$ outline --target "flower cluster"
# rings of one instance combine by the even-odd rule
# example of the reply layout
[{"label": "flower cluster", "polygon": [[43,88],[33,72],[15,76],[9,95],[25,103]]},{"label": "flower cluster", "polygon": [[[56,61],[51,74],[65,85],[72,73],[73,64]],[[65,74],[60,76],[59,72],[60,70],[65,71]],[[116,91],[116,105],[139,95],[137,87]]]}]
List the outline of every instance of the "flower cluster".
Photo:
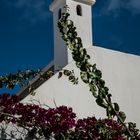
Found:
[{"label": "flower cluster", "polygon": [[72,134],[72,140],[80,140],[78,139],[87,140],[125,140],[125,138],[123,134],[123,127],[118,123],[114,120],[108,119],[101,119],[103,120],[99,119],[98,121],[95,117],[89,117],[85,119],[79,119],[76,124],[75,129],[74,133],[73,131]]},{"label": "flower cluster", "polygon": [[24,104],[20,103],[18,97],[13,95],[11,96],[7,94],[2,94],[4,95],[0,95],[0,104],[1,108],[0,117],[0,122],[6,121],[4,122],[8,123],[12,123],[22,127],[23,126],[27,128],[30,132],[29,134],[36,135],[37,134],[42,135],[47,138],[49,138],[53,136],[56,140],[62,139],[64,138],[70,140],[80,140],[78,139],[87,140],[94,140],[92,139],[101,140],[124,140],[123,130],[122,132],[123,127],[117,122],[113,120],[109,119],[100,119],[98,120],[94,117],[89,117],[85,119],[80,119],[76,120],[76,115],[77,114],[73,113],[72,108],[69,108],[65,106],[61,106],[56,108],[53,108],[45,109],[37,105],[31,104]]}]

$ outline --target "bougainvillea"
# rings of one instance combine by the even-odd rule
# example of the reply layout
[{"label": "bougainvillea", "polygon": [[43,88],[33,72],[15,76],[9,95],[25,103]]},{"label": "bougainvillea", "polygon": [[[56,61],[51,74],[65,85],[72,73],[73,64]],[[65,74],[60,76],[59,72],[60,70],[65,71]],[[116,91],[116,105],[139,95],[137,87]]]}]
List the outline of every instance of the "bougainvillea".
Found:
[{"label": "bougainvillea", "polygon": [[0,120],[1,124],[4,120],[7,124],[11,123],[15,124],[18,126],[26,128],[28,131],[28,135],[41,135],[45,137],[46,138],[50,138],[52,137],[57,140],[63,139],[72,140],[91,140],[95,139],[100,140],[124,140],[125,138],[123,132],[123,126],[114,120],[108,119],[99,119],[99,120],[94,117],[90,117],[83,119],[78,119],[77,120],[76,115],[70,107],[62,106],[59,107],[46,109],[34,104],[23,104],[19,102],[19,98],[17,96],[13,95],[6,94],[2,94],[1,96],[0,94],[0,104],[1,108],[0,115]]}]

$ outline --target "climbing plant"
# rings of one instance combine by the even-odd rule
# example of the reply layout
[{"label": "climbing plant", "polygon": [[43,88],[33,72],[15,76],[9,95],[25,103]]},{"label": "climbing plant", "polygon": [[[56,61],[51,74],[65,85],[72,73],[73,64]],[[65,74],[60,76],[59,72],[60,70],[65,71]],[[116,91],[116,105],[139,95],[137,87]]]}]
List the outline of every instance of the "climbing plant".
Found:
[{"label": "climbing plant", "polygon": [[136,124],[131,122],[127,123],[125,121],[126,117],[125,113],[121,111],[119,106],[118,103],[113,103],[111,100],[111,95],[108,88],[105,84],[105,82],[102,78],[102,73],[98,68],[97,70],[96,64],[91,64],[89,61],[90,57],[87,53],[86,49],[83,47],[81,38],[77,35],[76,28],[74,25],[73,21],[69,19],[70,14],[67,12],[62,14],[64,15],[59,19],[58,26],[60,31],[62,35],[62,39],[66,42],[66,44],[71,51],[72,57],[75,62],[76,66],[80,69],[80,75],[83,82],[89,85],[89,88],[93,96],[95,97],[96,101],[97,104],[102,107],[106,110],[106,114],[109,119],[112,119],[116,117],[117,121],[123,125],[124,127],[125,134],[127,137],[127,139],[134,139],[132,140],[140,139],[138,131],[140,130],[136,129]]},{"label": "climbing plant", "polygon": [[[83,82],[89,85],[89,88],[92,94],[95,98],[98,105],[102,107],[106,110],[106,114],[108,118],[104,119],[97,119],[94,117],[90,117],[82,119],[77,119],[75,114],[70,107],[62,106],[54,108],[50,108],[46,109],[40,105],[30,104],[25,104],[21,103],[19,97],[12,95],[4,94],[0,96],[0,132],[1,139],[7,139],[7,136],[13,139],[17,140],[17,133],[20,133],[20,139],[26,138],[24,140],[31,139],[39,139],[46,138],[44,139],[67,140],[94,140],[92,139],[101,140],[140,140],[139,130],[136,129],[136,124],[131,122],[127,123],[125,121],[126,117],[124,112],[121,111],[119,105],[111,101],[111,95],[109,91],[108,87],[106,87],[105,82],[102,78],[102,73],[98,68],[97,70],[96,64],[91,64],[89,61],[90,57],[87,53],[86,49],[83,47],[81,38],[77,34],[73,21],[69,19],[70,14],[66,11],[58,22],[58,26],[62,35],[63,40],[66,41],[67,46],[71,51],[73,59],[76,65],[80,70],[80,75]],[[35,77],[38,76],[42,77],[41,70],[34,71],[32,70],[28,70],[24,72],[20,71],[16,72],[18,73],[0,76],[0,88],[5,87],[12,89],[17,85],[23,86],[28,85],[30,80]],[[70,81],[74,84],[78,84],[78,78],[75,77],[74,71],[70,71],[63,68],[59,73],[58,78],[59,78],[63,75],[68,76]],[[9,125],[7,124],[14,125],[14,130],[9,133],[4,129],[8,127],[3,127],[3,125]],[[51,71],[46,76],[50,77]],[[22,131],[18,130],[23,127]],[[15,129],[15,124],[17,126]]]},{"label": "climbing plant", "polygon": [[[34,95],[34,90],[37,88],[32,86],[31,81],[32,79],[38,76],[40,80],[44,80],[43,81],[47,80],[53,76],[55,72],[52,70],[48,70],[44,72],[43,71],[45,70],[41,69],[35,70],[30,70],[28,69],[25,71],[18,70],[17,72],[12,74],[12,73],[4,75],[1,75],[0,78],[0,89],[2,88],[6,88],[11,90],[15,88],[16,86],[20,86],[20,88],[27,86],[26,88],[28,88],[28,92],[33,95]],[[78,83],[78,79],[75,75],[74,71],[72,70],[62,69],[59,73],[58,79],[59,78],[63,75],[67,76],[70,82],[74,83],[72,84],[76,84]]]},{"label": "climbing plant", "polygon": [[40,69],[35,71],[36,70],[32,70],[26,69],[28,70],[24,71],[19,70],[15,73],[14,74],[10,73],[11,74],[1,75],[0,78],[0,88],[1,88],[5,87],[9,89],[13,89],[16,85],[20,85],[18,86],[22,87],[28,84],[30,80],[39,74],[41,70]]}]

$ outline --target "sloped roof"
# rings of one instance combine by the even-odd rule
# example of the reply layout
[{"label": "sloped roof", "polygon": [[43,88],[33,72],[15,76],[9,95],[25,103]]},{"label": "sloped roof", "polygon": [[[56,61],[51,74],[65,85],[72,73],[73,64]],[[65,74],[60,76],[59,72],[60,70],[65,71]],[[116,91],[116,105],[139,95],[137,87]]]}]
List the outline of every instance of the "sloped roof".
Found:
[{"label": "sloped roof", "polygon": [[[50,78],[54,73],[54,66],[53,61],[49,63],[46,67],[42,69],[39,75],[38,75],[30,81],[30,85],[27,85],[20,90],[17,94],[20,98],[21,100],[25,98],[27,96],[28,96],[31,91],[32,91],[34,91],[36,89],[42,84]],[[51,72],[50,76],[48,73],[50,73]],[[31,90],[30,92],[30,86],[31,88]]]}]

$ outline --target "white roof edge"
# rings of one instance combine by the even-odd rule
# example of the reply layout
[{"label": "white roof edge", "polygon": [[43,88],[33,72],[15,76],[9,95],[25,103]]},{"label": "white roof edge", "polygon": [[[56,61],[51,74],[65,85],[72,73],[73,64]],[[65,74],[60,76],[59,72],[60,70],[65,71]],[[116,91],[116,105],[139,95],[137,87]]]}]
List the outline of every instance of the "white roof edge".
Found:
[{"label": "white roof edge", "polygon": [[49,9],[49,10],[53,12],[54,8],[54,6],[58,1],[59,0],[55,0],[50,4]]},{"label": "white roof edge", "polygon": [[[129,56],[139,57],[140,59],[140,55],[133,54],[125,52],[120,52],[122,51],[110,49],[99,46],[90,46],[96,49],[102,49],[108,51],[112,51],[110,52],[122,54]],[[89,46],[88,48],[90,48]]]},{"label": "white roof edge", "polygon": [[75,1],[82,2],[89,5],[94,5],[96,1],[97,0],[73,0]]},{"label": "white roof edge", "polygon": [[[40,79],[40,76],[41,75],[45,74],[50,68],[54,66],[54,60],[52,60],[46,67],[42,69],[40,74],[35,77],[30,81],[30,85],[32,85]],[[29,85],[27,85],[23,87],[20,91],[15,94],[19,96],[23,94],[24,94],[24,93],[29,87]],[[44,83],[44,82],[43,81],[43,83]]]},{"label": "white roof edge", "polygon": [[[93,5],[95,4],[96,0],[72,0],[74,1],[81,2],[92,6]],[[59,0],[55,0],[50,4],[49,9],[49,10],[53,12],[55,8],[55,7],[58,3],[59,2],[61,1]]]}]

